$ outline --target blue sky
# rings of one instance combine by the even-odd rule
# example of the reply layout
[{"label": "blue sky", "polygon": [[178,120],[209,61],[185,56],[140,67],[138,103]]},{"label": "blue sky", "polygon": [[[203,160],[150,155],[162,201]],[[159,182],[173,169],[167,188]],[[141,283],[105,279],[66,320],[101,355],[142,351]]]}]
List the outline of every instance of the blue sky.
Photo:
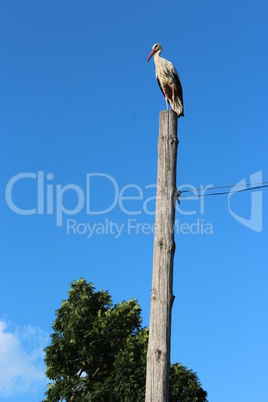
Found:
[{"label": "blue sky", "polygon": [[[185,116],[179,120],[178,186],[217,186],[268,180],[267,167],[267,81],[268,7],[266,1],[171,1],[123,2],[3,0],[1,4],[1,184],[1,308],[0,313],[1,369],[0,400],[35,402],[42,399],[46,388],[41,350],[47,345],[55,311],[67,295],[70,282],[83,276],[97,287],[109,290],[115,302],[137,298],[141,306],[145,325],[149,325],[153,243],[152,229],[157,166],[157,148],[159,112],[165,108],[165,102],[155,79],[153,60],[145,64],[154,42],[160,42],[163,48],[162,56],[173,62],[179,72],[184,92]],[[267,398],[268,325],[267,270],[267,190],[260,191],[237,194],[224,196],[182,201],[176,216],[176,252],[174,264],[174,303],[172,323],[172,362],[179,362],[196,371],[211,402],[261,401]],[[19,213],[14,206],[25,212]]]}]

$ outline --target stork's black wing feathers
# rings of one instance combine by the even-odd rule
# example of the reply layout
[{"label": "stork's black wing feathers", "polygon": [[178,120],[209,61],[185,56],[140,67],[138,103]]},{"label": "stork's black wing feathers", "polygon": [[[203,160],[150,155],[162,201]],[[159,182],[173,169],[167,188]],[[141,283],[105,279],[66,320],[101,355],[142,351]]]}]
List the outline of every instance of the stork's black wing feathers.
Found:
[{"label": "stork's black wing feathers", "polygon": [[175,70],[174,74],[172,71],[172,76],[174,83],[175,91],[177,91],[178,95],[178,96],[180,99],[182,103],[183,106],[183,92],[182,87],[179,76],[176,70]]},{"label": "stork's black wing feathers", "polygon": [[158,84],[165,98],[165,95],[162,87],[159,79],[158,80],[158,76],[157,78],[156,76]]}]

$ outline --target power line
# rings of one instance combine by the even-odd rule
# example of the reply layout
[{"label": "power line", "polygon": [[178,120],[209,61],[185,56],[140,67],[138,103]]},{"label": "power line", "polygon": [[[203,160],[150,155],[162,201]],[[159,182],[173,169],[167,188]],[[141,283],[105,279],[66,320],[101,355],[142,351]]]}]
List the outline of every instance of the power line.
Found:
[{"label": "power line", "polygon": [[[221,186],[217,186],[209,188],[206,189],[206,191],[211,191],[217,189],[222,189],[229,188],[240,187],[251,186],[256,185],[254,186],[260,185],[264,185],[264,188],[267,184],[268,186],[268,182],[257,182],[255,183],[251,183],[239,184],[231,185]],[[203,191],[204,189],[205,188],[199,188],[197,189],[193,190],[189,189],[187,190],[183,190],[182,189],[181,194],[187,192],[199,191]],[[252,189],[254,189],[253,187]]]},{"label": "power line", "polygon": [[[229,194],[243,192],[248,191],[252,191],[257,189],[266,188],[268,187],[268,182],[265,182],[261,184],[263,185],[260,185],[253,187],[237,190],[231,191],[226,191],[213,193],[203,194],[199,194],[184,196],[177,196],[181,199],[182,198],[186,199],[187,198],[194,198],[210,196],[216,196]],[[214,187],[210,189],[206,189],[209,190],[224,188],[230,188],[242,186],[246,186],[244,185],[233,185],[235,186],[230,186]],[[193,191],[193,190],[185,190],[180,193],[191,191]],[[205,189],[196,189],[195,191],[200,191]],[[262,183],[252,183],[255,184],[260,184]]]}]

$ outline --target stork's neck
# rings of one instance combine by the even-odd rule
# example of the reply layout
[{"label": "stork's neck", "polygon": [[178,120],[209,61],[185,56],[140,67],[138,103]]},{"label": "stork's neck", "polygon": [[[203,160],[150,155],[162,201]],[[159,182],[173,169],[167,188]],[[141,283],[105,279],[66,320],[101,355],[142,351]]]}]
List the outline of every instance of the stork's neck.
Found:
[{"label": "stork's neck", "polygon": [[155,53],[154,58],[154,62],[157,62],[160,58],[161,50],[159,50]]}]

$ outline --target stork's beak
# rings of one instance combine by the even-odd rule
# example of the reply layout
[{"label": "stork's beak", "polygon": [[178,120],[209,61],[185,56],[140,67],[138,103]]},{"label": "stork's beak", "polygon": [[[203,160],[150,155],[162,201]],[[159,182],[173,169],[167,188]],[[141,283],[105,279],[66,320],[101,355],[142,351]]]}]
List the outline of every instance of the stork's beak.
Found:
[{"label": "stork's beak", "polygon": [[155,54],[155,50],[153,49],[150,54],[147,60],[147,63],[149,61],[151,57]]}]

